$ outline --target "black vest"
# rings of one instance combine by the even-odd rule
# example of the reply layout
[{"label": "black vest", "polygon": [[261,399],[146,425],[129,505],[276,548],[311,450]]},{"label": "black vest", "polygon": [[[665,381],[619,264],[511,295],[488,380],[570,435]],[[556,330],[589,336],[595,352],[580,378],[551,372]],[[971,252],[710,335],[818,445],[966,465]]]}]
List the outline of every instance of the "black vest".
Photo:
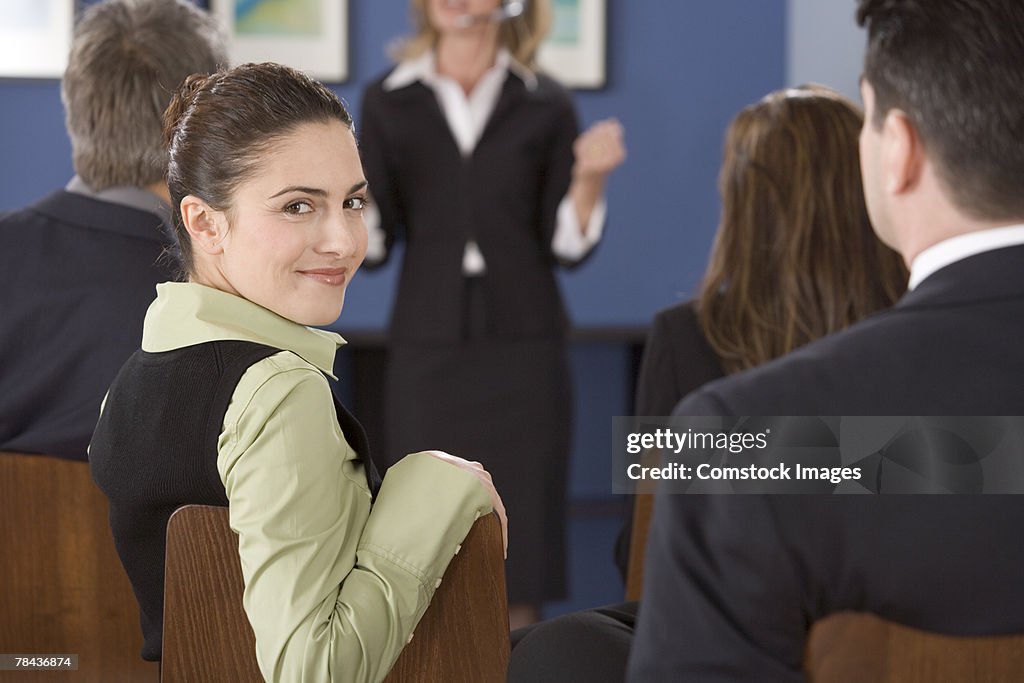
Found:
[{"label": "black vest", "polygon": [[[194,504],[228,506],[226,494],[217,469],[218,441],[228,404],[242,375],[253,364],[281,351],[272,347],[244,341],[222,341],[199,344],[163,353],[135,352],[116,376],[91,442],[89,460],[93,478],[110,501],[110,522],[116,546],[140,606],[144,642],[142,658],[158,661],[161,651],[166,524],[170,516],[181,505]],[[372,495],[375,499],[381,480],[369,454],[368,443],[363,428],[335,397],[336,416],[347,441],[363,462]]]}]

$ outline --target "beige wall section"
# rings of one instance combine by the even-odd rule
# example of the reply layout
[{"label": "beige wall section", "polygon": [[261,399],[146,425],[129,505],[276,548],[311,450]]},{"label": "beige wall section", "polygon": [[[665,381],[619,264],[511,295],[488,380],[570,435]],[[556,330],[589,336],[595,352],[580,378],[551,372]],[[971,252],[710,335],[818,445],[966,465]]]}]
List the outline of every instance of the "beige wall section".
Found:
[{"label": "beige wall section", "polygon": [[796,85],[807,82],[816,82],[835,88],[860,103],[858,80],[861,72],[865,37],[863,30],[858,27],[855,20],[856,4],[853,0],[787,0],[787,85]]}]

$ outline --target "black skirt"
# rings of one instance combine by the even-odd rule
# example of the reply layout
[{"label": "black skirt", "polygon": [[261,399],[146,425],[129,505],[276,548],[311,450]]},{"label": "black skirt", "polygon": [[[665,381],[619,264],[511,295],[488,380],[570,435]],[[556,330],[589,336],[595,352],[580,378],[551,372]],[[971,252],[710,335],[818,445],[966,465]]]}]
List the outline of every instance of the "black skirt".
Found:
[{"label": "black skirt", "polygon": [[[391,464],[410,452],[435,449],[482,463],[490,473],[506,507],[509,523],[509,543],[506,569],[510,603],[534,603],[566,597],[566,508],[568,461],[571,427],[571,388],[566,346],[563,338],[501,340],[487,337],[480,322],[487,313],[476,302],[467,306],[467,332],[461,341],[450,345],[397,343],[390,346],[388,365],[388,459]],[[472,295],[469,301],[480,302],[479,297]]]}]

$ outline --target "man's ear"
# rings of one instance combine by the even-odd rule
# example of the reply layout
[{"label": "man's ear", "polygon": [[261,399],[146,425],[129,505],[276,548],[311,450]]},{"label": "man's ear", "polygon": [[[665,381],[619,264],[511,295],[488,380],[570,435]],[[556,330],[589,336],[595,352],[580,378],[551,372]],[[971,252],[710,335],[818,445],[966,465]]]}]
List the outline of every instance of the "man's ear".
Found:
[{"label": "man's ear", "polygon": [[228,227],[227,217],[224,211],[215,210],[204,200],[193,195],[187,195],[180,201],[180,211],[183,224],[194,245],[200,248],[203,252],[213,255],[221,253],[223,249],[222,242],[227,233]]},{"label": "man's ear", "polygon": [[924,151],[919,135],[907,116],[902,110],[892,109],[886,114],[882,129],[882,168],[885,190],[891,194],[901,194],[915,187],[921,178],[924,165]]}]

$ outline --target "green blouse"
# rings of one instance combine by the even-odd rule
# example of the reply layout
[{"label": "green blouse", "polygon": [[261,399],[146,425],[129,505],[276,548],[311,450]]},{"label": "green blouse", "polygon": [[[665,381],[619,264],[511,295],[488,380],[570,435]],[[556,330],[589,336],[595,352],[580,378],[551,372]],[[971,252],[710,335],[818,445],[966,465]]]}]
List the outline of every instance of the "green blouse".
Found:
[{"label": "green blouse", "polygon": [[244,340],[276,347],[282,351],[251,366],[238,383],[227,410],[218,444],[218,468],[230,505],[231,526],[239,535],[239,551],[245,584],[243,603],[256,637],[257,658],[264,677],[271,682],[379,681],[387,674],[425,610],[447,567],[476,518],[491,511],[490,496],[472,475],[424,453],[411,454],[388,470],[373,507],[363,468],[338,426],[330,388],[322,373],[331,374],[336,349],[345,342],[339,335],[301,326],[240,297],[190,282],[159,284],[157,298],[146,315],[142,347],[146,352],[162,352],[211,341]]}]

